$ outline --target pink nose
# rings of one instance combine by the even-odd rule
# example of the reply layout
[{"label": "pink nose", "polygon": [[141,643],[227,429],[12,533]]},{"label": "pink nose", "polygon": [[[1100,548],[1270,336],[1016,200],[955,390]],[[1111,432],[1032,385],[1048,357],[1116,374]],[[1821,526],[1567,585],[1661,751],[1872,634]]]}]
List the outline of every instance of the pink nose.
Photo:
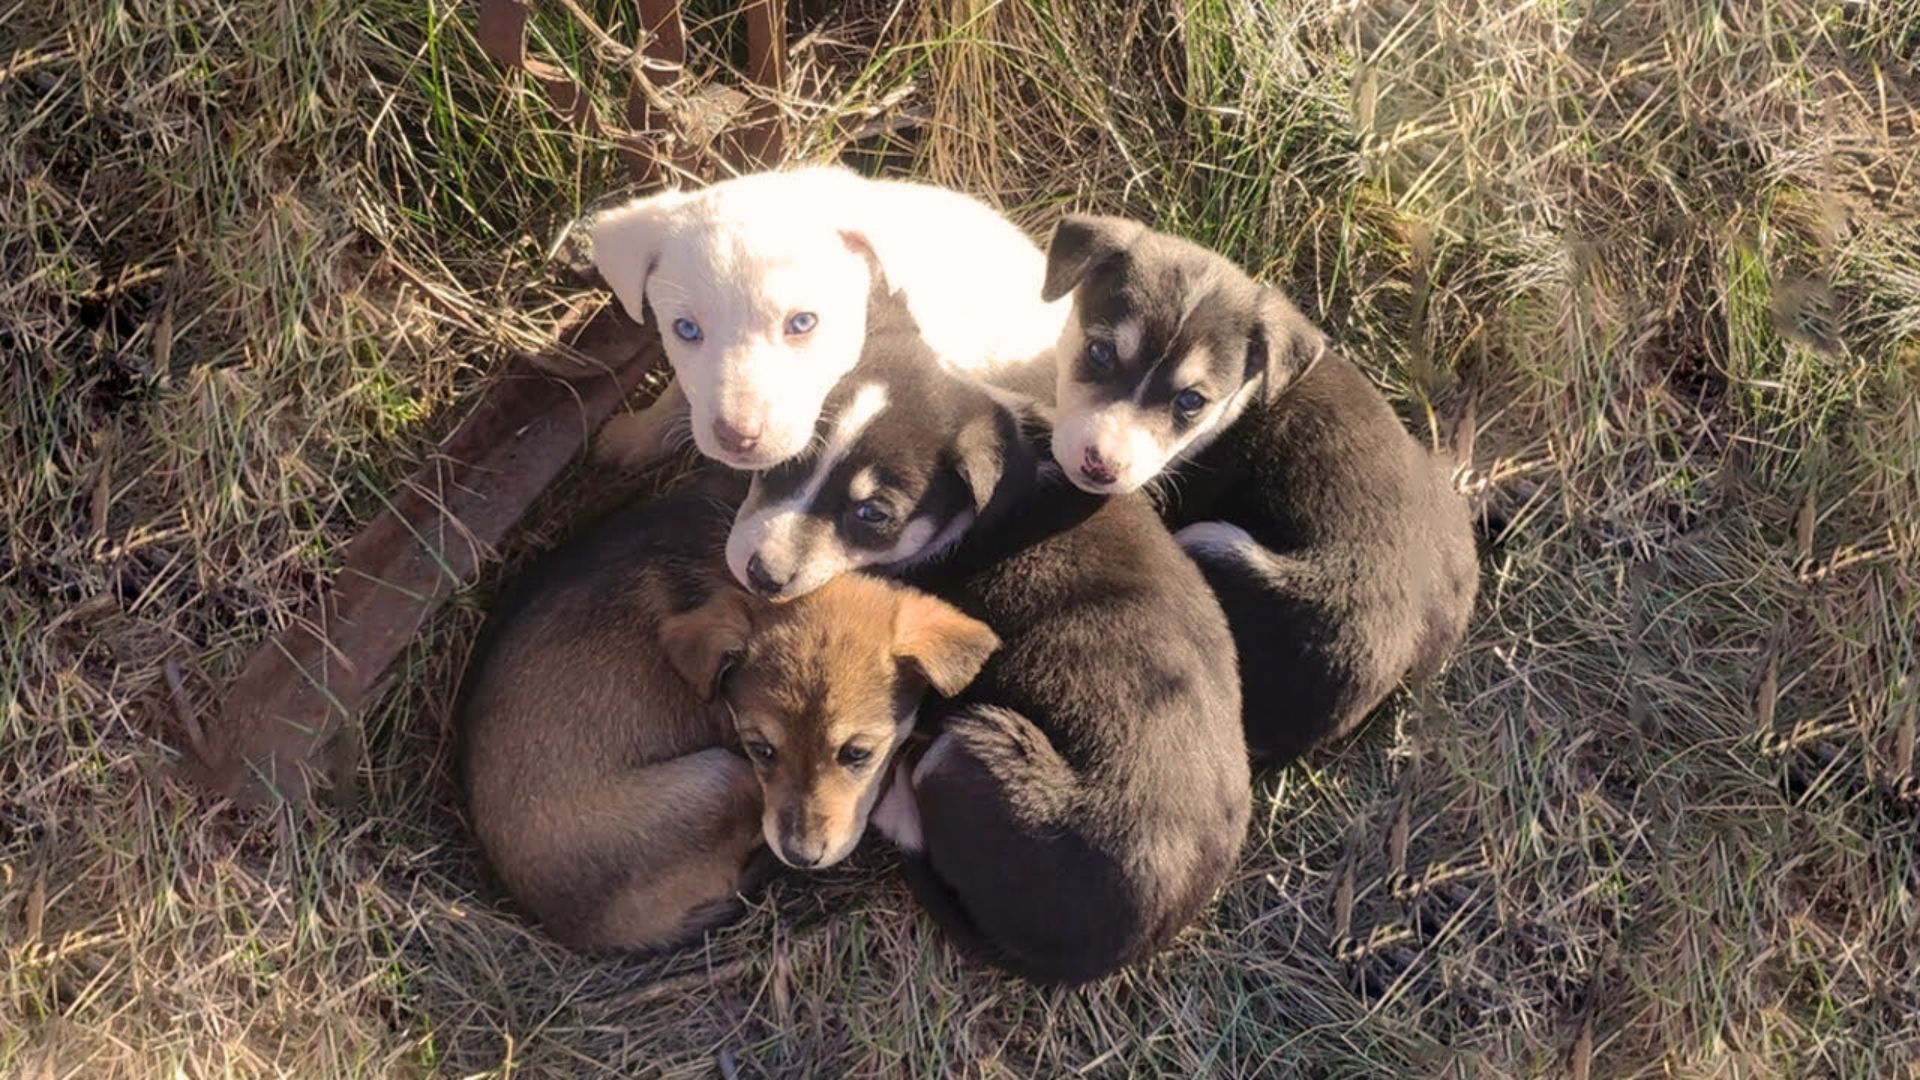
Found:
[{"label": "pink nose", "polygon": [[1117,478],[1118,469],[1105,459],[1095,447],[1088,446],[1084,454],[1084,458],[1080,470],[1083,476],[1096,483],[1105,484],[1113,483]]},{"label": "pink nose", "polygon": [[722,449],[730,453],[744,453],[752,449],[758,442],[765,425],[756,422],[750,429],[737,428],[723,419],[715,419],[712,430],[715,439]]}]

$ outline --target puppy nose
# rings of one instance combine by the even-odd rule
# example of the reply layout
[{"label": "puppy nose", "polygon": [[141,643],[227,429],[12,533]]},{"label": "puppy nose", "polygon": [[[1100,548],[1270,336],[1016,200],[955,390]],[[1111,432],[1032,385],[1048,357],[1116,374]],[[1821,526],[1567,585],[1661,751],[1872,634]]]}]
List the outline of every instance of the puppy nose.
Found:
[{"label": "puppy nose", "polygon": [[791,579],[777,578],[767,567],[759,555],[755,554],[749,558],[746,569],[749,584],[754,591],[764,596],[772,596],[778,594]]},{"label": "puppy nose", "polygon": [[764,422],[757,422],[749,429],[738,428],[723,419],[715,419],[712,429],[715,439],[722,448],[729,453],[744,453],[750,450],[757,444],[764,429]]},{"label": "puppy nose", "polygon": [[782,844],[782,854],[786,862],[797,868],[808,869],[818,866],[824,857],[824,845],[809,850],[804,846],[788,840]]},{"label": "puppy nose", "polygon": [[1095,447],[1087,446],[1080,471],[1082,475],[1095,482],[1105,484],[1114,482],[1117,478],[1117,469],[1105,459]]}]

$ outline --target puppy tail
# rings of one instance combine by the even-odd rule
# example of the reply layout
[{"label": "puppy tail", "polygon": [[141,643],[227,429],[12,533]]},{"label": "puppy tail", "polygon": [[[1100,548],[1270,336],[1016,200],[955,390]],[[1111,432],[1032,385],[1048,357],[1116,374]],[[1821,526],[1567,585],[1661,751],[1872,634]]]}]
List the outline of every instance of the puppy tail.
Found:
[{"label": "puppy tail", "polygon": [[1436,470],[1441,474],[1444,488],[1456,493],[1466,501],[1478,545],[1484,550],[1496,548],[1502,543],[1515,516],[1514,500],[1506,493],[1497,490],[1488,477],[1479,473],[1474,466],[1479,392],[1477,388],[1468,390],[1444,440],[1434,454]]}]

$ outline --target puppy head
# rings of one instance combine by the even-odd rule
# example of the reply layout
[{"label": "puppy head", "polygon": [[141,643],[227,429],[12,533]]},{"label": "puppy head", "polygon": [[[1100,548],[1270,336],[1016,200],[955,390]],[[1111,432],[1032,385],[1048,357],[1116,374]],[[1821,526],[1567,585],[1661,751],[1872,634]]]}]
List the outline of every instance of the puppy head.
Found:
[{"label": "puppy head", "polygon": [[1211,251],[1124,219],[1074,215],[1060,222],[1050,244],[1044,300],[1074,294],[1074,314],[1063,331],[1058,353],[1054,455],[1074,484],[1093,493],[1134,491],[1180,458],[1198,452],[1238,417],[1252,399],[1277,394],[1325,351],[1327,342],[1278,290],[1256,284],[1235,266]]},{"label": "puppy head", "polygon": [[847,184],[821,176],[823,169],[750,175],[695,192],[669,192],[636,201],[602,215],[592,227],[593,260],[629,316],[643,324],[650,301],[666,353],[691,407],[694,441],[705,456],[742,471],[769,467],[796,453],[807,443],[827,393],[858,360],[864,339],[867,298],[872,277],[870,245],[852,222],[859,208],[848,205]]},{"label": "puppy head", "polygon": [[753,766],[763,789],[763,834],[780,860],[799,868],[821,868],[842,860],[855,848],[889,773],[892,756],[911,732],[918,703],[928,689],[950,696],[969,684],[1000,642],[988,627],[937,599],[879,579],[849,574],[789,605],[754,605],[737,592],[722,593],[700,609],[666,620],[661,635],[676,666],[693,686],[723,697],[731,710],[742,747]]},{"label": "puppy head", "polygon": [[781,601],[803,596],[844,572],[865,567],[901,567],[942,553],[956,543],[991,498],[1010,465],[1031,460],[1016,417],[982,390],[940,371],[930,360],[881,372],[864,363],[830,397],[816,437],[806,452],[754,477],[727,541],[727,563],[737,581],[761,596]]}]

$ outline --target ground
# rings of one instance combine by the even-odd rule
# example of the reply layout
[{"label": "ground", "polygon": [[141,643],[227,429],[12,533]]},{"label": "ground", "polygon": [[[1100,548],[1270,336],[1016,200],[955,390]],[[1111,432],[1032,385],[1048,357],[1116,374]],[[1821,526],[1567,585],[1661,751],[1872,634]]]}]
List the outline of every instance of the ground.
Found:
[{"label": "ground", "polygon": [[[465,2],[0,1],[0,1074],[12,1076],[756,1075],[1920,1075],[1920,889],[1914,749],[1920,706],[1920,4],[1207,0],[1171,4],[795,1],[795,158],[838,154],[985,194],[1039,235],[1068,207],[1131,213],[1217,247],[1290,292],[1347,347],[1421,436],[1471,453],[1462,484],[1487,512],[1482,597],[1469,643],[1437,684],[1394,700],[1361,737],[1261,780],[1243,865],[1214,910],[1164,957],[1085,989],[1042,992],[961,962],[916,910],[877,847],[829,874],[780,882],[742,923],[668,959],[586,960],[552,945],[488,888],[462,829],[449,769],[449,703],[474,630],[504,574],[609,496],[605,480],[577,467],[398,664],[359,741],[356,798],[312,814],[245,813],[201,799],[166,773],[182,742],[164,673],[170,660],[199,706],[326,581],[339,550],[517,348],[539,345],[578,289],[551,258],[568,220],[621,181],[611,147],[556,120],[541,94],[480,56]],[[577,69],[612,120],[635,5],[590,0],[599,41],[563,5],[537,0],[536,49]],[[697,69],[738,61],[739,35],[696,19]]]}]

